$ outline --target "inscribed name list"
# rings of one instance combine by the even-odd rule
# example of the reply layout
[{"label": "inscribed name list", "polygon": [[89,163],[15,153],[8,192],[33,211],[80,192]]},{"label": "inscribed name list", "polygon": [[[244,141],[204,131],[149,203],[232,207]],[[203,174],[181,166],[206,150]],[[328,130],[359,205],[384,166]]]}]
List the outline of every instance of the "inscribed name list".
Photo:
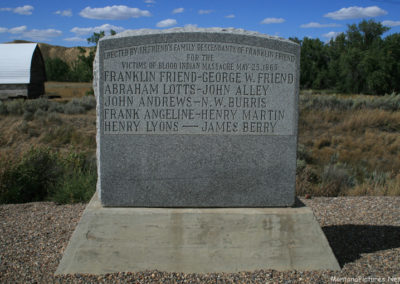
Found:
[{"label": "inscribed name list", "polygon": [[154,44],[134,46],[121,49],[103,51],[103,67],[101,76],[103,85],[102,100],[103,121],[102,130],[104,134],[213,134],[236,135],[294,135],[295,103],[294,97],[296,82],[295,74],[296,58],[291,54],[260,47],[248,46],[241,44],[207,43],[202,42]]}]

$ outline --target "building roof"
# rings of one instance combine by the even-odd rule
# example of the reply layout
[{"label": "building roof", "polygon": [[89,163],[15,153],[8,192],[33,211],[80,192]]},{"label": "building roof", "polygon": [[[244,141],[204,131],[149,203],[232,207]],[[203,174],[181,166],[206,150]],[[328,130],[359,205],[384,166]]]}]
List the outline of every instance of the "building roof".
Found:
[{"label": "building roof", "polygon": [[26,84],[30,83],[31,67],[32,60],[33,54],[37,46],[37,43],[28,43],[24,44],[0,44],[0,84]]}]

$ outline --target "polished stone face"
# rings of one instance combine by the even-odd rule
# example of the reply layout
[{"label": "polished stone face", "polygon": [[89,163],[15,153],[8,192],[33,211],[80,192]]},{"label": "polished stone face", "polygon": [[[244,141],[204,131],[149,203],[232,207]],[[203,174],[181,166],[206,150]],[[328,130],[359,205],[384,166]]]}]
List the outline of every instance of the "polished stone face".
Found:
[{"label": "polished stone face", "polygon": [[299,46],[286,40],[240,30],[217,29],[178,29],[158,31],[152,30],[131,31],[103,39],[99,42],[95,66],[95,92],[98,99],[98,162],[99,178],[98,187],[102,204],[107,206],[164,207],[258,207],[289,206],[294,204],[296,161],[299,69]]}]

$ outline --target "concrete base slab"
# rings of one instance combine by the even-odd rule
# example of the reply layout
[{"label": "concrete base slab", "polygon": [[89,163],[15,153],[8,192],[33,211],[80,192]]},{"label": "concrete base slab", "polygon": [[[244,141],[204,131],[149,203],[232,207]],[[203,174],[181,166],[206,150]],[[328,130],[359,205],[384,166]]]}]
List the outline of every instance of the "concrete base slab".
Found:
[{"label": "concrete base slab", "polygon": [[249,271],[260,269],[293,270],[339,270],[340,267],[322,231],[311,210],[307,207],[291,208],[235,208],[205,209],[123,208],[106,208],[102,207],[96,194],[88,205],[70,241],[58,268],[55,274],[68,274],[79,273],[102,274],[116,272],[135,272],[156,269],[162,271],[192,273],[230,272]]}]

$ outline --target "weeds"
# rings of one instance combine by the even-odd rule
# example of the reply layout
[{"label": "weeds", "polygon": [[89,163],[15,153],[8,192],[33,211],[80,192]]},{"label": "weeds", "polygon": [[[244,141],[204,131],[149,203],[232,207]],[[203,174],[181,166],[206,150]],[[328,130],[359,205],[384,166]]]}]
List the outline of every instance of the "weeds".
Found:
[{"label": "weeds", "polygon": [[300,96],[300,105],[303,110],[324,110],[328,109],[333,110],[342,110],[340,111],[348,110],[371,109],[381,109],[389,111],[396,111],[400,110],[400,94],[394,94],[377,97],[359,96],[354,98],[350,96],[346,97],[341,96],[337,95],[325,95],[305,94]]},{"label": "weeds", "polygon": [[44,199],[48,196],[49,190],[56,182],[62,171],[58,162],[57,156],[47,148],[36,149],[32,149],[24,155],[20,161],[16,164],[12,164],[8,161],[3,160],[1,163],[3,168],[0,178],[0,203],[20,203],[45,200]]},{"label": "weeds", "polygon": [[24,120],[30,121],[38,117],[46,117],[52,113],[77,114],[82,114],[96,107],[96,99],[92,96],[86,96],[81,98],[77,99],[76,98],[66,103],[54,101],[51,101],[45,98],[41,98],[33,100],[21,100],[21,99],[4,102],[0,102],[0,115],[23,115]]},{"label": "weeds", "polygon": [[[398,173],[400,169],[400,113],[400,95],[387,95],[382,97],[331,95],[317,95],[309,93],[300,95],[299,143],[305,147],[312,159],[305,164],[300,162],[297,169],[297,191],[300,195],[306,193],[318,196],[356,195],[400,195],[399,183],[396,176],[388,173]],[[318,182],[310,182],[315,174],[317,176]]]},{"label": "weeds", "polygon": [[90,155],[71,153],[62,160],[64,171],[62,178],[60,178],[50,194],[53,201],[60,204],[82,202],[87,202],[94,195],[97,178],[95,160],[89,158]]},{"label": "weeds", "polygon": [[[400,195],[400,113],[400,95],[393,95],[381,97],[347,96],[330,94],[320,95],[307,94],[300,96],[299,142],[297,155],[296,184],[298,195],[310,194],[316,196],[369,195]],[[95,189],[96,177],[95,161],[91,155],[71,153],[71,149],[93,153],[96,147],[95,134],[95,114],[86,112],[95,108],[96,102],[92,96],[87,96],[80,99],[74,99],[67,103],[42,99],[35,101],[16,100],[7,102],[0,102],[0,140],[1,150],[8,148],[17,153],[31,145],[36,145],[37,149],[26,153],[27,157],[10,160],[0,155],[0,202],[24,202],[29,199],[40,199],[45,195],[44,200],[53,200],[59,203],[78,202],[89,199]],[[44,173],[34,172],[29,164],[36,164],[42,168],[51,167],[58,173],[56,179],[46,184]],[[45,191],[35,196],[33,188],[39,184],[45,184]],[[24,172],[43,177],[31,181]],[[42,146],[50,146],[59,150],[54,152]],[[35,155],[33,151],[43,151]]]},{"label": "weeds", "polygon": [[96,178],[96,167],[92,160],[87,159],[87,155],[72,153],[68,155],[63,155],[57,152],[53,152],[48,148],[33,148],[26,152],[19,161],[12,161],[5,159],[0,159],[0,203],[20,203],[36,201],[51,200],[60,203],[87,202],[93,194],[95,190]]}]

